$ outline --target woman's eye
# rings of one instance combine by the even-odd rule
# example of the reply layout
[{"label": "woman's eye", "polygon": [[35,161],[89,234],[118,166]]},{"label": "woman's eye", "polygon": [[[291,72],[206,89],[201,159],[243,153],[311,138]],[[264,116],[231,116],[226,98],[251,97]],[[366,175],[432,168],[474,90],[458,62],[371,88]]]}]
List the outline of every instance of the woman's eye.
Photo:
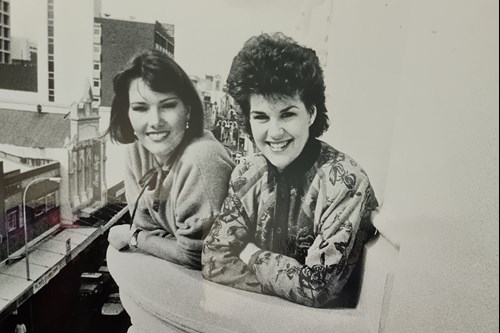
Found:
[{"label": "woman's eye", "polygon": [[168,109],[175,108],[177,105],[177,103],[166,103],[168,104],[164,104],[159,107],[162,109]]},{"label": "woman's eye", "polygon": [[296,114],[292,112],[286,112],[282,114],[282,118],[289,118],[294,116]]},{"label": "woman's eye", "polygon": [[148,107],[144,106],[133,106],[132,109],[133,111],[140,112],[144,112],[148,110]]},{"label": "woman's eye", "polygon": [[264,115],[254,115],[252,118],[255,120],[261,120],[261,121],[269,119],[268,118],[268,117]]}]

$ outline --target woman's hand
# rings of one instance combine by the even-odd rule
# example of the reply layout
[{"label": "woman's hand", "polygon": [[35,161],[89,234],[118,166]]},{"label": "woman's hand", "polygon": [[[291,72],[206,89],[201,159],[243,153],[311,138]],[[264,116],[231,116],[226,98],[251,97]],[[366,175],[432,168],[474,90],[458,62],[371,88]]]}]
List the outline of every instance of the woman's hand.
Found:
[{"label": "woman's hand", "polygon": [[120,251],[128,247],[131,237],[132,231],[129,225],[124,224],[122,225],[113,226],[109,231],[108,240],[111,246]]}]

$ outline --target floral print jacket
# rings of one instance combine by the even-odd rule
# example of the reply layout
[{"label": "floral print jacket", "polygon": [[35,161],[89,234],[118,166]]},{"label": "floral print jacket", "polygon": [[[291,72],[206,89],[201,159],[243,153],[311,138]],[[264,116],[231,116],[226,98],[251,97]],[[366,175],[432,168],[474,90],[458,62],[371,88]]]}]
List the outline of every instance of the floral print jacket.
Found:
[{"label": "floral print jacket", "polygon": [[[376,232],[370,221],[370,214],[378,205],[366,174],[354,160],[325,143],[312,138],[307,144],[300,156],[280,174],[260,153],[236,167],[232,175],[228,194],[221,211],[204,242],[202,255],[203,275],[206,279],[222,284],[245,290],[273,295],[308,306],[322,307],[331,305],[339,295],[362,254],[364,243]],[[254,254],[248,265],[239,259],[239,254],[249,241],[263,250]]]}]

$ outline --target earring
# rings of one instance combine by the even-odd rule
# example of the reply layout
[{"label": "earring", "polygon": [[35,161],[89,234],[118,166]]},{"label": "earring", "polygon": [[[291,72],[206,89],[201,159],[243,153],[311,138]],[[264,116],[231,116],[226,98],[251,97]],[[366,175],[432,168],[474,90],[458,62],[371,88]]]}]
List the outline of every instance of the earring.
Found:
[{"label": "earring", "polygon": [[186,127],[185,128],[186,130],[189,129],[189,121],[186,122]]}]

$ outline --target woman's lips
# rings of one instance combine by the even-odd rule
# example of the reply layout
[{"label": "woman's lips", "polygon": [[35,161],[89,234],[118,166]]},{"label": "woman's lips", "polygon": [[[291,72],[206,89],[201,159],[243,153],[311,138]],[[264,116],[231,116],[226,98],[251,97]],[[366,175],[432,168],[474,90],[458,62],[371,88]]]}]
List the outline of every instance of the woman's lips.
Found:
[{"label": "woman's lips", "polygon": [[267,142],[267,144],[270,148],[271,150],[275,152],[279,152],[285,150],[293,140],[291,139],[289,140],[282,141],[276,142]]},{"label": "woman's lips", "polygon": [[154,142],[158,142],[162,141],[167,138],[170,132],[149,132],[151,133],[147,133],[148,138],[152,141]]}]

